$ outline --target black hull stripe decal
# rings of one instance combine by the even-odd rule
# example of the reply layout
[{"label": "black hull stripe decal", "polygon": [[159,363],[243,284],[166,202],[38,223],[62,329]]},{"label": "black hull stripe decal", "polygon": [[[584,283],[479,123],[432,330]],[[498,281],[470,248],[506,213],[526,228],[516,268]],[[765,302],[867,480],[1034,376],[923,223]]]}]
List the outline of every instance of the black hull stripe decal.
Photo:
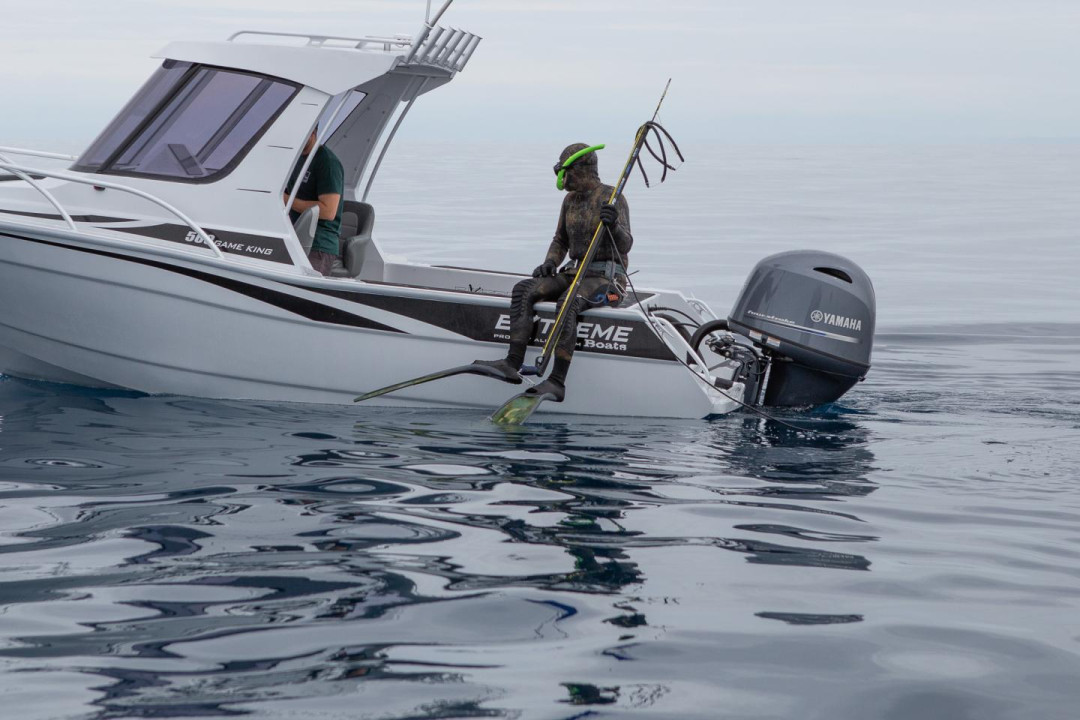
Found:
[{"label": "black hull stripe decal", "polygon": [[[313,291],[333,297],[400,315],[441,328],[474,341],[505,344],[508,340],[510,304],[510,298],[502,298],[498,304],[477,304],[456,302],[452,300],[436,300],[342,290],[319,288]],[[622,357],[675,361],[676,357],[672,352],[642,320],[633,319],[595,318],[584,314],[579,320],[579,336],[578,351]],[[536,333],[530,345],[541,346],[555,313],[541,312],[542,329]]]},{"label": "black hull stripe decal", "polygon": [[[95,223],[110,223],[131,222],[130,219],[93,215],[71,215],[72,220],[76,222]],[[61,215],[53,213],[44,213],[24,211],[8,210],[3,210],[2,212],[15,215],[59,221],[64,219]]]},{"label": "black hull stripe decal", "polygon": [[[223,253],[260,259],[288,265],[293,264],[283,239],[279,237],[267,236],[231,231],[224,231],[205,227],[204,231]],[[166,223],[137,227],[112,228],[115,231],[183,244],[189,243],[198,246],[204,244],[189,227]]]},{"label": "black hull stripe decal", "polygon": [[317,322],[398,333],[403,331],[381,323],[306,299],[259,286],[225,278],[181,266],[99,250],[77,247],[57,242],[10,234],[5,232],[3,236],[35,243],[141,264],[186,276],[241,294]]},{"label": "black hull stripe decal", "polygon": [[[293,264],[281,237],[203,228],[223,253],[255,258],[289,265]],[[159,223],[134,227],[104,227],[109,230],[180,243],[202,244],[202,240],[196,237],[194,231],[190,227],[167,223]],[[73,221],[103,226],[118,223],[130,223],[135,221],[127,218],[93,215],[71,215]],[[64,220],[60,214],[10,210],[0,210],[1,212],[15,215],[59,221]]]},{"label": "black hull stripe decal", "polygon": [[[15,175],[0,174],[0,182],[10,182],[17,181],[24,182],[23,178]],[[43,176],[35,175],[30,174],[29,177],[33,180],[41,180],[46,178]],[[11,211],[4,211],[7,212],[13,212]]]}]

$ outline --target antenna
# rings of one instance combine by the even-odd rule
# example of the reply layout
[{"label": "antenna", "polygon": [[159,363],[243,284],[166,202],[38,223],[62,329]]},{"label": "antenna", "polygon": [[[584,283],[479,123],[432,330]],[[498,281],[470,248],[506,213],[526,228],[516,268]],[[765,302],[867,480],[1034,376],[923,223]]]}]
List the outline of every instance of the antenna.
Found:
[{"label": "antenna", "polygon": [[[439,10],[434,17],[426,24],[430,25],[428,26],[436,24],[442,16],[453,2],[453,0],[446,0],[446,1]],[[430,0],[428,0],[429,6],[430,4]]]},{"label": "antenna", "polygon": [[425,25],[430,25],[431,5],[431,0],[427,0],[426,5],[425,21]]}]

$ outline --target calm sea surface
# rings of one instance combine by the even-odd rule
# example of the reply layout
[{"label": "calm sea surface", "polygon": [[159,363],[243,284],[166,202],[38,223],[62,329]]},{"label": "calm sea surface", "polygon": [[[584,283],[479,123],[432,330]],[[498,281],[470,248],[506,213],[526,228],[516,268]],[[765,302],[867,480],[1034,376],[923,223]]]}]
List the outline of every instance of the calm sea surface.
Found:
[{"label": "calm sea surface", "polygon": [[[755,261],[777,251],[808,247],[838,252],[860,263],[875,283],[880,311],[873,370],[841,403],[813,411],[778,412],[801,433],[744,412],[711,421],[542,418],[515,432],[493,427],[482,414],[228,402],[98,392],[0,377],[0,717],[20,720],[154,718],[691,718],[855,720],[1066,720],[1080,716],[1080,153],[1080,146],[885,148],[687,148],[688,163],[661,188],[630,187],[638,285],[686,289],[725,315]],[[471,148],[403,145],[392,150],[375,195],[376,231],[387,250],[425,261],[529,271],[543,257],[560,200],[549,169],[559,147]],[[612,177],[626,149],[613,146],[601,157],[603,175]]]}]

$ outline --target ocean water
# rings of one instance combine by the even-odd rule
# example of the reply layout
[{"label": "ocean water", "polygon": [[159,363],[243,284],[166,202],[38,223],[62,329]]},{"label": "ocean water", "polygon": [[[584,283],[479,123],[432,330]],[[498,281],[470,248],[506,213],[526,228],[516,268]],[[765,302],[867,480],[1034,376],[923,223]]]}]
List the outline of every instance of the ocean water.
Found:
[{"label": "ocean water", "polygon": [[[1080,716],[1080,296],[1080,146],[684,148],[688,162],[662,187],[630,186],[637,285],[687,289],[724,315],[753,264],[767,254],[806,246],[841,253],[861,264],[875,282],[880,310],[873,368],[866,381],[828,408],[776,413],[799,431],[745,412],[707,421],[544,417],[511,432],[492,426],[481,413],[245,403],[101,392],[0,377],[0,717],[23,720],[153,718],[657,718],[959,720],[1066,720]],[[375,194],[377,233],[386,248],[423,261],[529,270],[542,259],[559,205],[549,168],[560,147],[478,148],[402,145],[392,151]],[[601,161],[609,177],[625,150],[613,145]]]}]

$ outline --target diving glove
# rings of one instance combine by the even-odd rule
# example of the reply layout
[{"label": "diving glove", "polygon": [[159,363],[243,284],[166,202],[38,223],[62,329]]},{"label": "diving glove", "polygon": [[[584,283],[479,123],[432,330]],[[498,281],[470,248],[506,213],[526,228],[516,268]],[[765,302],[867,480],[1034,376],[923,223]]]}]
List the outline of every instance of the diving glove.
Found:
[{"label": "diving glove", "polygon": [[557,264],[547,259],[546,261],[535,269],[532,274],[534,278],[554,276],[556,273]]},{"label": "diving glove", "polygon": [[603,224],[609,226],[617,226],[619,221],[619,212],[616,206],[608,204],[601,207],[599,214],[600,219]]}]

